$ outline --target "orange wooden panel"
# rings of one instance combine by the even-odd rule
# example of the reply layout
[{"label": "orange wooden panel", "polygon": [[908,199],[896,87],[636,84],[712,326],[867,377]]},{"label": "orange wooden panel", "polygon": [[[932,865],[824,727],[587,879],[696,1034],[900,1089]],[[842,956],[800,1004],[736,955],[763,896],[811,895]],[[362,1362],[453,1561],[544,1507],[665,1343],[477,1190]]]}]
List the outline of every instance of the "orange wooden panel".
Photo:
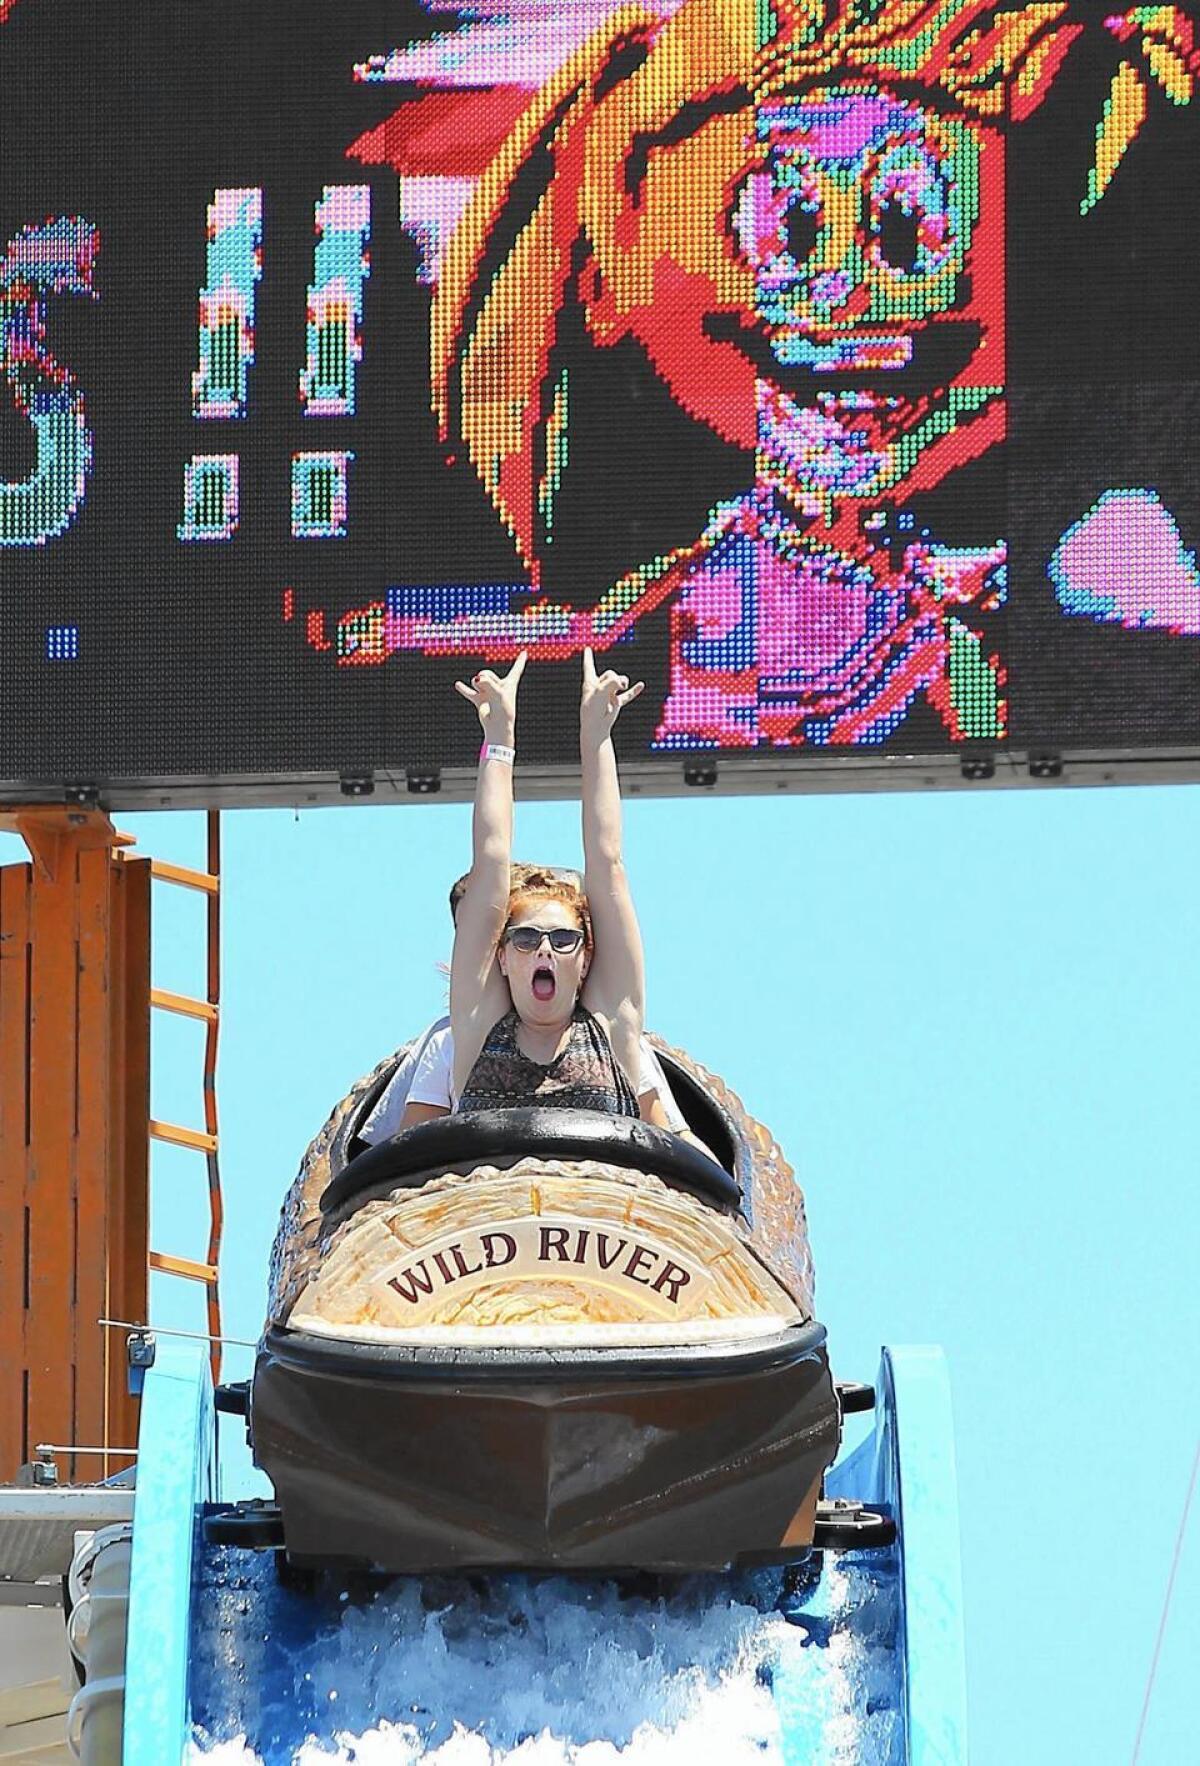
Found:
[{"label": "orange wooden panel", "polygon": [[[112,1034],[113,1078],[110,1109],[108,1231],[108,1277],[106,1316],[141,1321],[148,1318],[148,1298],[150,1022],[151,860],[126,859],[113,865]],[[137,1408],[127,1389],[127,1372],[120,1333],[105,1331],[108,1348],[108,1442],[126,1445],[136,1439]]]},{"label": "orange wooden panel", "polygon": [[32,1439],[68,1442],[72,1439],[73,1300],[75,1267],[75,1213],[74,1130],[76,1107],[77,959],[77,855],[73,849],[56,866],[53,881],[35,866],[31,891],[30,1140],[27,1196],[29,1209],[29,1307],[26,1338],[29,1385],[29,1428]]},{"label": "orange wooden panel", "polygon": [[[99,1328],[100,1315],[146,1318],[149,1067],[149,957],[150,861],[112,860],[110,846],[122,843],[105,819],[41,809],[31,829],[18,811],[19,832],[36,835],[36,863],[0,868],[0,1350],[7,1371],[0,1378],[0,1481],[11,1476],[36,1439],[126,1444],[136,1435],[136,1404],[128,1397],[121,1338]],[[65,1460],[60,1469],[65,1478],[94,1475],[89,1463]]]},{"label": "orange wooden panel", "polygon": [[27,1021],[28,924],[31,866],[22,864],[0,867],[0,1369],[0,1482],[10,1479],[28,1455],[24,1424],[24,1387],[26,1136],[28,1076]]},{"label": "orange wooden panel", "polygon": [[72,1441],[104,1444],[107,1334],[97,1321],[106,1314],[106,1276],[108,1225],[108,1118],[120,1076],[113,1059],[111,1027],[112,864],[107,850],[91,850],[78,853],[78,925],[77,1104],[75,1122],[76,1297],[73,1312],[73,1357],[76,1374]]},{"label": "orange wooden panel", "polygon": [[134,844],[136,837],[115,831],[105,811],[48,804],[29,804],[0,809],[0,831],[17,833],[23,838],[33,857],[35,870],[53,880],[62,862],[72,862],[74,853],[94,849],[108,850]]}]

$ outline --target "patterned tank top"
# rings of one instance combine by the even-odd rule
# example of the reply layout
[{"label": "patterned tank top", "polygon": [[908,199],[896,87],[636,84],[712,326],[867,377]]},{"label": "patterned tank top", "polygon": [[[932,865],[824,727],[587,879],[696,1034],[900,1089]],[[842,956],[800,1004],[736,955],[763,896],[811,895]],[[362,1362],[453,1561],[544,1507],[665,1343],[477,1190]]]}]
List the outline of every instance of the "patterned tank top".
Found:
[{"label": "patterned tank top", "polygon": [[456,1110],[463,1112],[534,1106],[544,1108],[593,1110],[609,1114],[637,1117],[640,1113],[633,1088],[615,1058],[606,1033],[591,1013],[577,1004],[573,1015],[569,1038],[557,1057],[545,1066],[523,1054],[517,1042],[518,1014],[513,1009],[494,1025],[464,1085]]}]

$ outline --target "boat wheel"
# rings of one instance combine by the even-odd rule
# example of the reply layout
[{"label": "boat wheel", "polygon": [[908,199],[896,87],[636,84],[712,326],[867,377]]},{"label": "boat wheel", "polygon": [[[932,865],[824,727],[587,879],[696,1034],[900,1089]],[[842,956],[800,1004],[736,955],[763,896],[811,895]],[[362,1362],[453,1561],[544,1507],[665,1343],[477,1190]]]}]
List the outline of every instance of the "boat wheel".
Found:
[{"label": "boat wheel", "polygon": [[872,1385],[854,1381],[839,1381],[836,1386],[837,1394],[843,1416],[851,1414],[871,1412],[874,1408],[876,1400],[875,1390]]},{"label": "boat wheel", "polygon": [[283,1536],[282,1520],[276,1504],[257,1499],[236,1503],[233,1507],[213,1509],[204,1516],[203,1531],[206,1541],[212,1545],[224,1545],[253,1550],[271,1549],[282,1544]]},{"label": "boat wheel", "polygon": [[890,1517],[867,1509],[862,1503],[848,1499],[839,1498],[819,1502],[812,1541],[815,1547],[830,1550],[874,1549],[893,1545],[897,1536],[896,1524]]}]

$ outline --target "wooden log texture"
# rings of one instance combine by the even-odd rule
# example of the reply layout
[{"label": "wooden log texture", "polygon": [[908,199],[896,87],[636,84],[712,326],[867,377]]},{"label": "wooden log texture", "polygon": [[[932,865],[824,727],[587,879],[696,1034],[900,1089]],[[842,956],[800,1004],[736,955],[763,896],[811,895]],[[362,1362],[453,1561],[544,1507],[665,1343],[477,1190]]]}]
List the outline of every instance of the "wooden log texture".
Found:
[{"label": "wooden log texture", "polygon": [[366,1203],[349,1220],[330,1230],[320,1212],[320,1198],[331,1179],[344,1169],[346,1144],[367,1097],[396,1066],[403,1049],[365,1076],[337,1106],[309,1148],[287,1197],[273,1251],[269,1316],[272,1321],[350,1333],[356,1325],[374,1333],[409,1323],[464,1326],[611,1325],[671,1316],[648,1281],[642,1297],[631,1282],[595,1281],[593,1267],[570,1279],[563,1270],[475,1281],[433,1282],[434,1292],[414,1307],[388,1288],[388,1278],[406,1267],[405,1253],[450,1246],[478,1229],[523,1218],[572,1219],[597,1230],[635,1228],[697,1275],[675,1315],[699,1322],[740,1317],[806,1319],[812,1316],[812,1276],[803,1195],[777,1143],[720,1078],[657,1039],[651,1039],[717,1104],[732,1131],[744,1213],[731,1218],[648,1175],[590,1162],[524,1160],[503,1172],[489,1166]]},{"label": "wooden log texture", "polygon": [[[481,1325],[621,1323],[644,1319],[724,1318],[762,1314],[792,1321],[799,1315],[788,1295],[736,1237],[726,1217],[650,1176],[599,1163],[527,1159],[504,1171],[487,1166],[365,1204],[332,1236],[320,1265],[292,1314],[292,1325],[302,1329],[315,1323],[404,1327],[407,1323]],[[525,1268],[510,1276],[519,1242],[532,1238]],[[488,1250],[501,1262],[484,1264]]]}]

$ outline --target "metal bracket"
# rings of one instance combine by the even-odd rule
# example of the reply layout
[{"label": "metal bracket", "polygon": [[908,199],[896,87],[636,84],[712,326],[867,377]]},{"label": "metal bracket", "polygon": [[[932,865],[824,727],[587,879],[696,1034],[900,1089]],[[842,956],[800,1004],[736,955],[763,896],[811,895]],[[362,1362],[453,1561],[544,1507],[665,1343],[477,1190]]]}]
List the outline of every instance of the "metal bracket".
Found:
[{"label": "metal bracket", "polygon": [[156,1344],[154,1333],[148,1329],[139,1329],[131,1332],[126,1343],[128,1370],[128,1390],[131,1396],[141,1398],[144,1382],[145,1372],[155,1364]]}]

